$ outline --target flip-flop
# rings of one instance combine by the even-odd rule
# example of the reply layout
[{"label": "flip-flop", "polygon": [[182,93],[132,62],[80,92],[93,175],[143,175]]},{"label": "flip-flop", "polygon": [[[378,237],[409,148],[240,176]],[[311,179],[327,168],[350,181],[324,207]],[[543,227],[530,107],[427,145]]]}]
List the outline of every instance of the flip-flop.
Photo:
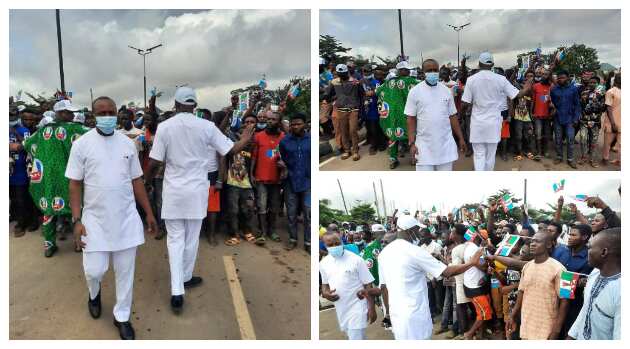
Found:
[{"label": "flip-flop", "polygon": [[526,156],[529,160],[533,160],[534,158],[534,157],[533,153],[529,152],[529,154],[528,152]]},{"label": "flip-flop", "polygon": [[281,240],[278,234],[274,233],[272,233],[270,237],[271,240],[275,242],[280,242]]},{"label": "flip-flop", "polygon": [[520,155],[515,155],[517,156],[514,156],[513,160],[516,161],[522,161],[523,159],[524,158]]},{"label": "flip-flop", "polygon": [[255,239],[257,240],[255,241],[256,245],[260,246],[264,245],[266,241],[264,237],[261,236]]},{"label": "flip-flop", "polygon": [[254,242],[256,241],[256,237],[251,233],[247,233],[244,235],[244,239],[249,242]]},{"label": "flip-flop", "polygon": [[239,244],[240,244],[240,239],[237,237],[232,237],[224,241],[225,245],[230,246],[235,246]]}]

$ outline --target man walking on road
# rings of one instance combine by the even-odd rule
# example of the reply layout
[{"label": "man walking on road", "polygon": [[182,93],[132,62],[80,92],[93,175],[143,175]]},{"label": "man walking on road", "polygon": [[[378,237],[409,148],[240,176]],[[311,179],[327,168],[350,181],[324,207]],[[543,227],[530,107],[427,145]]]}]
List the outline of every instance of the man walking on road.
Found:
[{"label": "man walking on road", "polygon": [[99,97],[94,101],[93,109],[96,120],[96,129],[90,131],[76,141],[71,149],[65,175],[69,180],[69,192],[75,243],[83,249],[83,265],[89,291],[88,309],[92,317],[96,319],[101,316],[101,281],[109,266],[109,258],[113,259],[116,284],[116,304],[113,309],[115,326],[119,329],[120,339],[135,339],[135,332],[129,320],[131,311],[136,252],[137,246],[144,243],[143,225],[136,208],[136,199],[145,212],[149,233],[157,232],[157,226],[142,179],[142,172],[137,152],[133,141],[115,129],[116,121],[116,104],[110,97]]},{"label": "man walking on road", "polygon": [[479,72],[468,78],[462,99],[465,111],[472,106],[470,133],[470,140],[474,153],[474,171],[492,171],[494,168],[497,146],[501,138],[501,132],[503,120],[501,114],[503,107],[506,98],[513,99],[522,97],[530,93],[533,81],[527,81],[520,91],[509,82],[504,76],[495,73],[490,70],[494,65],[494,60],[492,54],[488,52],[482,52],[479,57]]},{"label": "man walking on road", "polygon": [[175,93],[175,115],[159,124],[150,154],[149,168],[145,177],[146,183],[151,183],[156,171],[163,161],[165,165],[162,215],[167,229],[167,243],[171,276],[171,307],[175,313],[181,313],[184,301],[184,289],[201,284],[203,278],[192,275],[197,254],[201,224],[207,213],[207,205],[209,185],[207,170],[208,152],[214,149],[222,156],[238,152],[249,143],[254,132],[253,125],[245,128],[238,143],[234,143],[228,138],[210,121],[197,117],[192,113],[197,104],[196,92],[191,87],[179,87]]}]

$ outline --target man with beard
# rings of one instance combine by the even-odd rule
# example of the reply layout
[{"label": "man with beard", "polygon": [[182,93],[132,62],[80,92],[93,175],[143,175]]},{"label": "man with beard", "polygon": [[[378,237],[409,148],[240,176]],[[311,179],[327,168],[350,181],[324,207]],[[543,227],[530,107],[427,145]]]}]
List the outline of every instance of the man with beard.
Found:
[{"label": "man with beard", "polygon": [[616,340],[621,339],[621,228],[612,228],[603,231],[589,240],[588,245],[588,262],[594,269],[590,274],[584,290],[584,304],[575,322],[569,331],[567,339],[604,340]]},{"label": "man with beard", "polygon": [[[45,257],[52,257],[57,250],[55,222],[52,221],[70,216],[71,212],[68,202],[68,179],[64,176],[69,154],[73,143],[83,134],[90,130],[82,125],[71,121],[75,118],[73,113],[79,109],[74,107],[70,100],[61,100],[55,104],[53,108],[56,118],[54,122],[48,124],[33,135],[24,141],[24,148],[30,155],[33,162],[30,174],[30,184],[29,191],[34,201],[38,206],[43,216],[42,230],[45,242]],[[74,250],[80,252],[79,247]]]},{"label": "man with beard", "polygon": [[257,195],[257,205],[258,213],[261,229],[261,236],[257,237],[257,244],[263,244],[268,237],[274,241],[281,241],[275,229],[275,221],[280,211],[281,197],[281,168],[284,166],[280,158],[279,145],[284,136],[284,132],[279,129],[280,122],[280,116],[277,112],[269,111],[266,114],[266,126],[264,130],[255,134],[253,142],[252,161],[254,185]]},{"label": "man with beard", "polygon": [[342,160],[348,159],[352,155],[352,159],[356,161],[360,160],[358,131],[359,123],[359,111],[364,93],[362,86],[357,79],[350,75],[348,67],[344,64],[338,64],[335,69],[337,73],[338,77],[332,80],[324,95],[324,99],[331,103],[335,99],[335,106],[337,113],[339,128],[335,131],[341,133],[341,139],[343,147]]},{"label": "man with beard", "polygon": [[556,158],[553,163],[557,165],[563,161],[563,142],[566,141],[567,151],[567,162],[572,168],[577,169],[577,164],[574,157],[574,151],[575,125],[580,118],[582,110],[580,103],[580,98],[579,89],[569,81],[569,76],[567,70],[560,70],[557,74],[557,85],[552,88],[550,92],[551,100],[556,109],[556,113],[553,120],[554,126]]},{"label": "man with beard", "polygon": [[[396,65],[397,75],[383,83],[376,91],[379,102],[380,126],[389,140],[389,169],[395,169],[399,164],[398,157],[399,151],[399,147],[403,149],[408,141],[407,118],[405,115],[405,106],[409,92],[419,81],[415,78],[410,76],[411,65],[406,61],[402,61]],[[402,153],[400,157],[405,156]]]},{"label": "man with beard", "polygon": [[69,180],[69,192],[75,243],[83,249],[83,266],[89,291],[88,308],[91,316],[96,319],[101,316],[101,283],[103,276],[109,267],[109,258],[113,261],[116,284],[116,304],[113,311],[115,325],[119,330],[120,338],[126,340],[135,339],[135,332],[130,322],[135,264],[137,246],[144,244],[143,226],[136,207],[136,199],[145,213],[149,233],[153,233],[158,229],[142,180],[142,173],[137,152],[132,141],[120,133],[115,131],[116,119],[116,104],[110,97],[100,97],[94,100],[93,109],[96,118],[97,128],[88,132],[75,143],[71,150],[65,175]]}]

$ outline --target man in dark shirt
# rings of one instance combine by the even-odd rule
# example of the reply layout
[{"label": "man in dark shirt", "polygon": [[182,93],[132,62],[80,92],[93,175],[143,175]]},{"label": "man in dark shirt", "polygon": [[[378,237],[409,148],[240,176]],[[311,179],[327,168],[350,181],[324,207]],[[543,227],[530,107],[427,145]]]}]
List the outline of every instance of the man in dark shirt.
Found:
[{"label": "man in dark shirt", "polygon": [[558,85],[553,87],[550,93],[552,102],[556,110],[556,114],[554,120],[556,158],[553,163],[557,165],[563,161],[563,140],[566,140],[567,148],[567,163],[576,170],[577,166],[574,156],[574,151],[575,125],[581,117],[581,108],[579,91],[577,87],[569,81],[568,71],[560,70],[557,74],[557,79]]}]

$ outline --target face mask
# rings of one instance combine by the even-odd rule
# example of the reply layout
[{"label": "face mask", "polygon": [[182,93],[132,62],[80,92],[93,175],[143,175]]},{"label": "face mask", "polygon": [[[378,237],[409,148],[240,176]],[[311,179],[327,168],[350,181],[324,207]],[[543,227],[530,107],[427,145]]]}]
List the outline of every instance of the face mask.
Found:
[{"label": "face mask", "polygon": [[425,74],[425,80],[428,85],[432,86],[436,86],[438,82],[439,78],[439,73],[437,72],[430,72]]},{"label": "face mask", "polygon": [[344,250],[342,245],[337,245],[339,246],[327,247],[328,252],[332,257],[336,258],[340,258],[343,254]]},{"label": "face mask", "polygon": [[372,74],[367,75],[363,76],[367,79],[371,79],[375,76]]},{"label": "face mask", "polygon": [[107,135],[113,134],[114,131],[117,123],[117,116],[97,116],[96,119],[96,128],[97,128],[103,133]]},{"label": "face mask", "polygon": [[542,80],[542,78],[540,77],[536,77],[533,79],[537,82],[543,81]]},{"label": "face mask", "polygon": [[18,125],[20,121],[21,120],[17,119],[13,121],[9,121],[9,125],[10,127],[14,127]]},{"label": "face mask", "polygon": [[256,127],[258,130],[262,130],[266,128],[267,126],[267,124],[265,123],[258,123],[257,122]]}]

